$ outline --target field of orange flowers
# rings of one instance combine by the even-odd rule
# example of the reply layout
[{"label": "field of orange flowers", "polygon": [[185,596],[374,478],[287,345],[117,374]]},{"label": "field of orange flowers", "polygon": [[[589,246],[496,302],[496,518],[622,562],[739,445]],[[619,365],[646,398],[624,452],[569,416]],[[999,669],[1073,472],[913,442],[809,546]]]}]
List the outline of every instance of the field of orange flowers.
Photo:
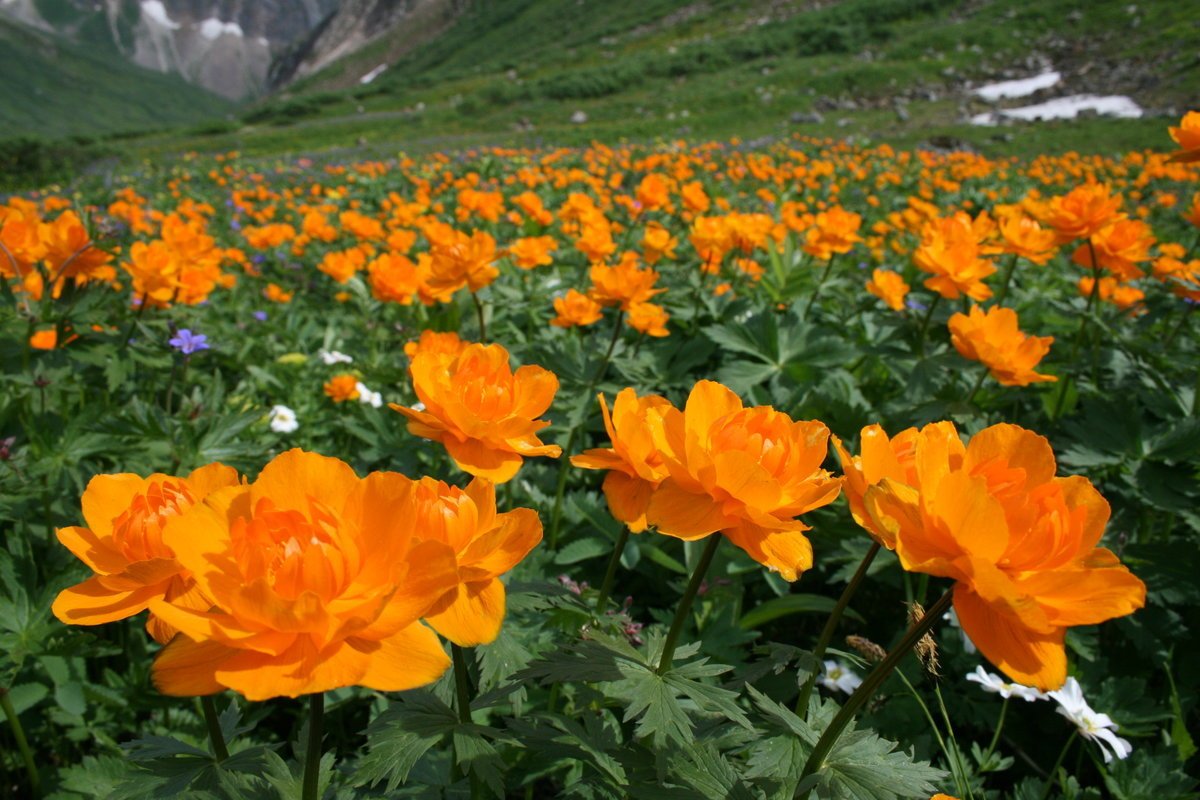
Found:
[{"label": "field of orange flowers", "polygon": [[1174,151],[1004,160],[807,140],[460,152],[358,164],[194,156],[108,184],[12,196],[1,206],[0,587],[0,798],[592,798],[1096,798],[1195,798],[1200,644],[1200,347],[1200,111],[1170,129]]}]

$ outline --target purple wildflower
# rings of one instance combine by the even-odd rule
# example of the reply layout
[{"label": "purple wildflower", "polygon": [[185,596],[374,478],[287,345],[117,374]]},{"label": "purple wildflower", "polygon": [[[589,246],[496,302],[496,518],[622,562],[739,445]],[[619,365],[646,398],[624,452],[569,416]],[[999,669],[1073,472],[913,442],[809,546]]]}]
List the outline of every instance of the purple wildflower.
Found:
[{"label": "purple wildflower", "polygon": [[168,341],[170,345],[181,352],[186,355],[190,355],[199,350],[204,350],[210,347],[207,342],[207,336],[202,334],[194,334],[188,329],[180,329],[175,336]]}]

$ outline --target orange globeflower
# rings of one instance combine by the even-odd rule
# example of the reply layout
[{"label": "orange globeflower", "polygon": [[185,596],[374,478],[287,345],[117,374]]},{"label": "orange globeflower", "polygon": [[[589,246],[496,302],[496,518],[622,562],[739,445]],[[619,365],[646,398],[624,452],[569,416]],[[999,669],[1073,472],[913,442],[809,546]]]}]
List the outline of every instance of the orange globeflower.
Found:
[{"label": "orange globeflower", "polygon": [[399,527],[414,531],[415,538],[443,543],[455,552],[458,582],[441,596],[424,616],[426,622],[444,637],[461,646],[474,646],[493,642],[498,635],[505,615],[506,593],[499,576],[514,568],[542,539],[542,525],[535,510],[521,507],[499,515],[496,508],[495,485],[486,479],[475,478],[464,490],[426,476],[413,484],[412,502],[401,505]]},{"label": "orange globeflower", "polygon": [[1072,189],[1068,194],[1052,198],[1045,209],[1045,222],[1057,231],[1059,244],[1079,239],[1089,238],[1111,223],[1124,216],[1120,211],[1122,200],[1120,196],[1112,196],[1106,184],[1085,183]]},{"label": "orange globeflower", "polygon": [[678,245],[678,240],[672,236],[669,230],[660,223],[653,221],[647,225],[642,239],[643,257],[648,264],[652,265],[664,258],[672,261],[675,257],[674,248]]},{"label": "orange globeflower", "polygon": [[500,345],[471,344],[454,357],[420,352],[411,360],[410,371],[415,391],[425,410],[419,410],[394,404],[389,407],[407,416],[409,433],[442,443],[459,468],[473,475],[502,483],[514,478],[525,457],[540,456],[559,457],[561,447],[542,444],[536,433],[551,423],[536,418],[548,409],[558,388],[558,380],[554,374],[538,366],[526,365],[512,371],[508,352]]},{"label": "orange globeflower", "polygon": [[1036,373],[1034,369],[1049,351],[1054,338],[1029,336],[1019,330],[1017,313],[1010,308],[994,306],[984,312],[977,306],[972,306],[968,316],[957,312],[949,320],[952,344],[964,358],[983,363],[998,382],[1006,386],[1023,386],[1037,382],[1056,382],[1058,377]]},{"label": "orange globeflower", "polygon": [[1004,252],[1022,257],[1036,264],[1042,265],[1053,257],[1058,244],[1056,234],[1051,230],[1043,229],[1037,221],[1022,214],[1000,217],[999,226]]},{"label": "orange globeflower", "polygon": [[344,373],[335,376],[325,383],[324,392],[336,403],[359,399],[358,379],[353,374]]},{"label": "orange globeflower", "polygon": [[904,302],[910,288],[899,273],[889,270],[877,268],[873,270],[872,277],[866,284],[866,289],[872,294],[884,301],[892,310],[899,311],[904,308]]},{"label": "orange globeflower", "polygon": [[[1149,225],[1140,220],[1120,219],[1095,234],[1091,239],[1091,248],[1086,244],[1080,245],[1072,255],[1072,262],[1090,268],[1102,267],[1108,269],[1120,280],[1131,280],[1144,276],[1144,271],[1136,265],[1151,260],[1150,250],[1156,240]],[[1092,250],[1094,250],[1097,264],[1092,263]]]},{"label": "orange globeflower", "polygon": [[[1134,286],[1121,284],[1116,278],[1108,277],[1101,277],[1097,295],[1099,301],[1112,303],[1122,310],[1128,309],[1140,303],[1145,297],[1144,292]],[[1090,298],[1095,290],[1095,279],[1091,276],[1083,276],[1078,282],[1078,289],[1081,296]]]},{"label": "orange globeflower", "polygon": [[639,332],[656,338],[669,337],[669,331],[666,327],[670,317],[664,308],[656,304],[648,302],[639,302],[630,305],[628,309],[627,321],[630,327]]},{"label": "orange globeflower", "polygon": [[646,519],[662,533],[686,540],[696,540],[719,532],[762,564],[791,582],[812,565],[812,545],[802,533],[810,528],[795,517],[834,501],[840,491],[841,479],[820,468],[827,454],[828,429],[820,421],[796,421],[768,406],[745,408],[737,395],[719,383],[701,380],[691,391],[685,409],[665,408],[662,433],[655,433],[669,475],[652,495]]},{"label": "orange globeflower", "polygon": [[53,350],[57,345],[57,330],[52,328],[37,331],[30,336],[29,345],[32,349],[39,350]]},{"label": "orange globeflower", "polygon": [[865,507],[876,524],[894,534],[897,554],[905,570],[954,579],[954,607],[963,629],[985,657],[1015,681],[1044,690],[1059,688],[1066,678],[1065,634],[1068,627],[1095,624],[1133,612],[1145,603],[1145,587],[1111,551],[1097,546],[1109,517],[1109,505],[1084,477],[1057,477],[1054,454],[1047,439],[1014,425],[998,424],[977,433],[965,448],[957,437],[917,438],[914,459],[921,479],[917,488],[886,478],[866,490]]},{"label": "orange globeflower", "polygon": [[868,488],[879,483],[885,478],[908,487],[919,488],[920,475],[915,460],[915,448],[918,440],[958,440],[957,432],[951,422],[939,422],[928,425],[921,429],[909,428],[890,438],[879,424],[864,427],[860,433],[860,456],[851,456],[838,436],[831,437],[844,473],[843,487],[854,521],[869,533],[876,542],[890,550],[895,549],[895,532],[878,524],[868,514],[864,502]]},{"label": "orange globeflower", "polygon": [[602,486],[610,512],[614,518],[626,524],[632,533],[640,533],[647,528],[646,514],[651,495],[668,473],[656,443],[656,434],[661,435],[663,414],[673,406],[665,399],[654,394],[639,398],[633,388],[626,388],[616,395],[611,415],[603,393],[598,395],[605,427],[612,444],[610,448],[590,449],[571,457],[571,464],[579,468],[608,470]]},{"label": "orange globeflower", "polygon": [[1194,227],[1200,228],[1200,192],[1193,196],[1191,206],[1183,213],[1183,218]]},{"label": "orange globeflower", "polygon": [[269,282],[263,293],[265,298],[269,301],[284,304],[289,303],[293,299],[294,293],[286,290],[277,284]]},{"label": "orange globeflower", "polygon": [[382,302],[390,302],[405,305],[411,305],[420,288],[422,277],[417,266],[406,256],[396,253],[385,253],[368,263],[368,281],[374,298]]},{"label": "orange globeflower", "polygon": [[553,305],[558,316],[551,320],[551,325],[564,328],[591,325],[602,318],[602,306],[587,296],[571,288],[564,296],[553,298]]},{"label": "orange globeflower", "polygon": [[[189,571],[176,561],[173,551],[163,540],[163,528],[170,520],[206,498],[213,491],[238,484],[237,470],[215,463],[181,478],[156,473],[145,478],[132,474],[97,475],[90,480],[82,498],[82,512],[88,527],[58,528],[57,539],[96,574],[92,577],[59,593],[51,608],[57,618],[68,625],[96,625],[127,618],[147,609],[152,601],[165,599],[195,608],[206,607],[206,600],[195,591],[195,583]],[[160,643],[168,642],[177,631],[151,613],[146,630]]]},{"label": "orange globeflower", "polygon": [[550,255],[557,247],[557,241],[552,236],[542,236],[517,239],[508,247],[508,251],[516,265],[522,269],[528,270],[540,266],[547,266],[552,264],[553,260]]},{"label": "orange globeflower", "polygon": [[1169,132],[1173,140],[1182,148],[1168,158],[1168,162],[1191,162],[1200,161],[1200,111],[1189,111],[1183,117],[1179,127],[1169,127]]},{"label": "orange globeflower", "polygon": [[992,290],[982,281],[997,271],[992,263],[983,258],[977,231],[970,217],[960,210],[951,216],[927,222],[922,231],[922,244],[914,251],[913,258],[918,267],[934,276],[925,281],[924,285],[947,299],[957,299],[964,294],[978,302],[992,297]]},{"label": "orange globeflower", "polygon": [[442,354],[452,357],[457,356],[471,343],[463,341],[456,332],[439,332],[431,330],[423,330],[418,341],[407,342],[404,346],[404,354],[412,360],[418,353],[425,354]]},{"label": "orange globeflower", "polygon": [[413,481],[397,473],[378,472],[361,479],[342,461],[292,449],[271,460],[252,484],[219,490],[167,523],[162,538],[211,604],[199,610],[159,600],[150,609],[182,632],[155,659],[153,681],[164,694],[180,696],[203,695],[231,689],[254,701],[320,692],[357,684],[382,691],[400,691],[432,683],[450,664],[435,633],[418,621],[458,579],[454,553],[444,542],[417,540],[404,512],[413,502]]},{"label": "orange globeflower", "polygon": [[843,254],[849,252],[854,244],[863,241],[858,234],[862,219],[859,214],[847,211],[838,205],[816,215],[812,227],[807,230],[803,251],[821,260],[829,260],[835,254]]},{"label": "orange globeflower", "polygon": [[475,230],[469,235],[449,228],[431,241],[431,274],[428,280],[429,286],[436,291],[454,292],[465,286],[472,292],[476,292],[493,282],[500,272],[494,265],[497,257],[495,240],[487,232]]},{"label": "orange globeflower", "polygon": [[590,270],[590,276],[593,286],[589,293],[592,299],[604,306],[619,305],[622,310],[629,310],[632,305],[644,302],[666,290],[653,288],[659,276],[659,272],[649,269],[642,269],[637,266],[636,258],[624,258],[616,265],[611,267],[604,264],[594,264]]}]

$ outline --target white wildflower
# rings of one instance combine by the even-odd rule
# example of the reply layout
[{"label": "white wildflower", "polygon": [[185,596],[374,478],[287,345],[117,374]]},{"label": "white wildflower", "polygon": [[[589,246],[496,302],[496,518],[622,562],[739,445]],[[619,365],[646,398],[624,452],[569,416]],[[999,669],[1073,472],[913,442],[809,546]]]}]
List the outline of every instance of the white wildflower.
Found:
[{"label": "white wildflower", "polygon": [[298,429],[299,425],[295,412],[290,408],[284,405],[274,405],[269,412],[268,419],[271,430],[280,433],[288,433],[293,432]]},{"label": "white wildflower", "polygon": [[1083,697],[1081,687],[1075,677],[1069,677],[1060,690],[1050,692],[1049,696],[1059,703],[1057,712],[1073,722],[1085,738],[1095,741],[1099,745],[1106,763],[1110,763],[1114,756],[1119,759],[1126,759],[1132,751],[1132,743],[1114,734],[1119,726],[1106,714],[1094,712]]},{"label": "white wildflower", "polygon": [[372,391],[363,382],[358,382],[356,386],[359,396],[359,401],[364,404],[377,408],[381,407],[383,402],[381,393]]},{"label": "white wildflower", "polygon": [[980,665],[974,672],[967,675],[966,679],[980,684],[983,689],[991,693],[999,693],[1004,700],[1015,696],[1028,702],[1047,698],[1047,695],[1035,688],[1016,683],[1005,682],[999,675],[986,672]]},{"label": "white wildflower", "polygon": [[336,350],[330,351],[322,349],[318,354],[324,364],[329,366],[341,363],[349,364],[353,362],[352,357]]},{"label": "white wildflower", "polygon": [[819,681],[821,685],[832,691],[841,691],[851,695],[861,684],[863,680],[847,666],[833,660],[825,660],[824,665],[824,672]]}]

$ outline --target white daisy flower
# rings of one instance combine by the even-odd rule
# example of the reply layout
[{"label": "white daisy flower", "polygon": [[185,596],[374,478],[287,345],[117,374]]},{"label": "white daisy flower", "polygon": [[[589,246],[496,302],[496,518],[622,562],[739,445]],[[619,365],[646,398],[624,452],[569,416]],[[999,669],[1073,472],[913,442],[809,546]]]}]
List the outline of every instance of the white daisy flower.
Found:
[{"label": "white daisy flower", "polygon": [[1060,690],[1050,692],[1049,696],[1059,703],[1057,712],[1073,722],[1085,738],[1095,741],[1101,749],[1105,762],[1110,763],[1114,756],[1118,759],[1125,759],[1132,753],[1132,746],[1130,742],[1117,736],[1115,732],[1120,727],[1106,714],[1095,712],[1083,697],[1081,687],[1075,677],[1069,677]]},{"label": "white daisy flower", "polygon": [[317,353],[325,365],[333,365],[341,363],[349,364],[353,362],[352,357],[338,351],[330,351],[322,349]]},{"label": "white daisy flower", "polygon": [[364,404],[377,408],[381,407],[383,402],[381,393],[372,391],[361,382],[357,382],[356,386],[359,396],[359,401]]},{"label": "white daisy flower", "polygon": [[268,419],[271,430],[280,433],[288,433],[293,432],[298,429],[299,425],[295,412],[285,405],[274,405],[269,412]]},{"label": "white daisy flower", "polygon": [[1014,697],[1030,702],[1047,698],[1047,695],[1035,688],[1016,683],[1008,682],[995,674],[986,672],[981,665],[974,672],[967,675],[966,679],[980,684],[985,691],[1000,694],[1003,699]]},{"label": "white daisy flower", "polygon": [[832,691],[841,691],[851,695],[861,684],[863,680],[847,666],[833,660],[825,660],[824,665],[824,672],[819,681],[821,685]]}]

